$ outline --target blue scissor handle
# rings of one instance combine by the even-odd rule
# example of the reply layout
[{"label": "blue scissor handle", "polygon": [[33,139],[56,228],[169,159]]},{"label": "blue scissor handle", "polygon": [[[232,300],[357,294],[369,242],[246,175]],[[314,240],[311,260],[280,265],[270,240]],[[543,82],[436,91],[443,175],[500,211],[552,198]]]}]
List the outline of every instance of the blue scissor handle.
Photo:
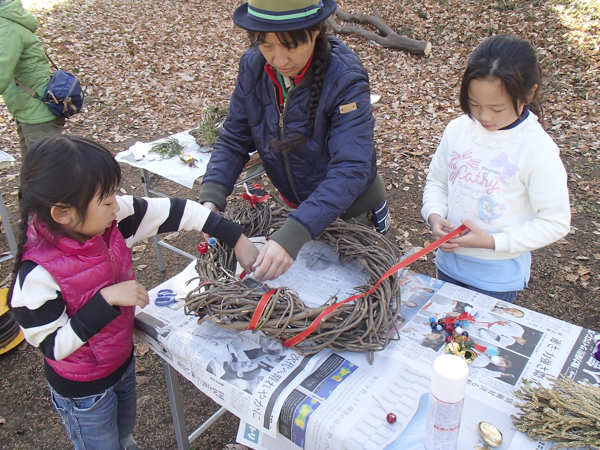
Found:
[{"label": "blue scissor handle", "polygon": [[176,295],[175,291],[174,291],[170,289],[163,289],[158,292],[155,301],[155,305],[160,306],[166,306],[171,304],[175,302]]}]

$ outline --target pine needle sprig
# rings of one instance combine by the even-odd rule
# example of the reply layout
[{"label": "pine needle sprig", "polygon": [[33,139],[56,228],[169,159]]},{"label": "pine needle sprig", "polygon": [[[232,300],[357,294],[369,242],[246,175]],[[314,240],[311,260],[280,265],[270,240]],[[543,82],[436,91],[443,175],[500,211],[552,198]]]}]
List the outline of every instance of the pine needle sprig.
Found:
[{"label": "pine needle sprig", "polygon": [[527,383],[513,394],[525,403],[517,405],[522,411],[516,416],[512,416],[516,429],[526,434],[532,439],[556,442],[554,448],[558,449],[571,447],[575,448],[582,447],[595,450],[600,450],[600,389],[586,380],[580,384],[575,382],[569,378],[561,375],[558,379],[551,377],[547,378],[554,383],[552,388],[547,388],[539,385],[534,387]]},{"label": "pine needle sprig", "polygon": [[163,158],[171,158],[175,156],[180,154],[183,149],[183,147],[176,138],[170,137],[165,140],[158,142],[151,147],[150,152],[160,155]]}]

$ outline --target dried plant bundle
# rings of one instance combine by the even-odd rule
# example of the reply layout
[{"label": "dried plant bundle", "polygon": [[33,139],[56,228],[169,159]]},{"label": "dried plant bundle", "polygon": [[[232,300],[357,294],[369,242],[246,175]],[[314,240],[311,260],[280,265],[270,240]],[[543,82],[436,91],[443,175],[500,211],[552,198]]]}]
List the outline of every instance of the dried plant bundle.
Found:
[{"label": "dried plant bundle", "polygon": [[554,449],[567,448],[577,448],[582,447],[596,450],[600,449],[600,388],[586,381],[580,384],[575,382],[569,378],[561,375],[558,379],[548,378],[555,383],[551,389],[546,387],[525,385],[515,392],[515,396],[526,402],[517,406],[523,411],[516,416],[512,416],[516,429],[527,434],[529,438],[556,442]]},{"label": "dried plant bundle", "polygon": [[[370,294],[342,305],[322,321],[316,330],[294,348],[301,354],[313,354],[327,347],[339,352],[345,350],[368,353],[369,362],[373,360],[373,352],[383,350],[395,333],[383,333],[394,328],[400,305],[399,283],[396,276],[389,276]],[[199,322],[211,319],[222,327],[240,331],[248,329],[257,306],[268,287],[253,280],[249,282],[237,280],[234,274],[236,262],[231,249],[218,242],[197,262],[197,268],[202,284],[187,295],[184,313],[200,316]],[[357,260],[369,275],[368,283],[356,289],[362,293],[367,292],[397,261],[398,250],[390,241],[370,227],[337,220],[316,239],[329,245],[335,253],[339,253],[341,261]],[[306,330],[317,317],[329,306],[339,300],[336,296],[330,297],[321,307],[311,308],[306,306],[295,291],[281,286],[271,297],[256,328],[269,337],[287,340]],[[284,221],[276,221],[270,228],[276,230]]]}]

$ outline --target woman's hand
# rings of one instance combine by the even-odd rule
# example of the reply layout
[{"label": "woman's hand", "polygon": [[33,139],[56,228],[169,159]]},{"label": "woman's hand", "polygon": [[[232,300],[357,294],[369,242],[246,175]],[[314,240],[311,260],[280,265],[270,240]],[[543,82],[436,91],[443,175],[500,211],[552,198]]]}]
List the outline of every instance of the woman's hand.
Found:
[{"label": "woman's hand", "polygon": [[449,243],[458,244],[458,246],[468,248],[481,248],[495,250],[495,242],[492,236],[470,221],[463,219],[461,221],[469,230],[457,237],[448,241]]},{"label": "woman's hand", "polygon": [[246,236],[242,234],[234,247],[234,251],[237,259],[240,264],[244,270],[248,273],[252,273],[252,266],[256,260],[259,254],[259,252],[254,243],[249,240]]},{"label": "woman's hand", "polygon": [[149,298],[148,293],[144,287],[135,280],[129,280],[104,288],[99,291],[102,296],[109,305],[114,306],[139,306],[143,309],[149,302]]},{"label": "woman's hand", "polygon": [[256,261],[253,266],[254,271],[255,269],[254,278],[258,281],[265,281],[275,279],[287,271],[294,261],[287,251],[279,244],[275,241],[269,240],[265,246],[261,251]]},{"label": "woman's hand", "polygon": [[[210,202],[204,202],[202,205],[207,208],[211,211],[217,214],[219,214],[219,209],[214,203]],[[203,233],[204,240],[208,243],[210,237],[207,233]]]},{"label": "woman's hand", "polygon": [[[453,224],[446,219],[437,214],[432,214],[428,217],[428,221],[432,230],[433,235],[436,239],[436,240],[446,235],[451,230],[455,228]],[[455,239],[453,239],[439,246],[439,249],[445,252],[451,253],[460,248],[458,244],[454,243]]]}]

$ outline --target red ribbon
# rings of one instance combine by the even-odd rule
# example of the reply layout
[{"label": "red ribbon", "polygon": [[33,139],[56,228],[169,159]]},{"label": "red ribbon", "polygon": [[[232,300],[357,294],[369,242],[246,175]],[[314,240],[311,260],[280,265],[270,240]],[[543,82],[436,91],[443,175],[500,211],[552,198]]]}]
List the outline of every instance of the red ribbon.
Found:
[{"label": "red ribbon", "polygon": [[[467,230],[466,225],[461,226],[450,232],[438,240],[391,267],[374,285],[369,291],[361,294],[357,294],[330,306],[323,311],[312,323],[306,330],[289,339],[282,344],[287,347],[292,347],[300,342],[313,332],[326,317],[344,304],[358,299],[371,294],[379,285],[382,281],[418,259],[428,253],[434,250],[446,242]],[[263,296],[259,304],[259,308],[265,297],[268,293]],[[264,306],[261,308],[264,310]]]},{"label": "red ribbon", "polygon": [[442,320],[442,323],[447,324],[454,324],[455,322],[462,321],[475,322],[475,318],[467,312],[463,312],[462,314],[455,318],[450,316],[447,317]]},{"label": "red ribbon", "polygon": [[255,208],[254,204],[262,202],[270,198],[270,195],[266,195],[262,197],[259,197],[255,194],[250,195],[246,193],[242,193],[241,195],[242,199],[245,199],[249,201],[253,209],[255,209]]},{"label": "red ribbon", "polygon": [[268,302],[272,296],[276,291],[276,289],[272,289],[264,294],[256,308],[250,323],[248,327],[249,330],[254,330],[256,327],[261,317]]}]

